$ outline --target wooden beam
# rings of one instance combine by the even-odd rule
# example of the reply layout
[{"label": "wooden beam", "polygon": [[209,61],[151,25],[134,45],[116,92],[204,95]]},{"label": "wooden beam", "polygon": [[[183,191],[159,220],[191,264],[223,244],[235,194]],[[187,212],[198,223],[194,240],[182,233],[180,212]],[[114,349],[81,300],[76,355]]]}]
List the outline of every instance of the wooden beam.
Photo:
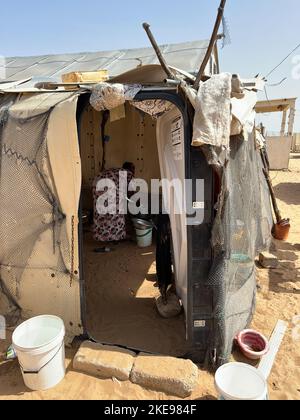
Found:
[{"label": "wooden beam", "polygon": [[281,129],[281,136],[283,137],[285,135],[286,131],[287,114],[287,110],[285,110],[284,109],[283,114]]},{"label": "wooden beam", "polygon": [[295,113],[295,105],[292,107],[291,107],[289,115],[288,133],[288,136],[292,136],[293,134],[294,129]]},{"label": "wooden beam", "polygon": [[217,41],[219,29],[221,24],[224,13],[225,6],[226,4],[226,0],[221,0],[216,21],[211,38],[205,57],[200,67],[194,86],[195,89],[198,90],[201,81],[208,63],[212,55],[215,45]]},{"label": "wooden beam", "polygon": [[171,70],[163,56],[161,51],[150,29],[150,25],[147,23],[143,23],[143,27],[146,32],[151,43],[155,51],[159,61],[168,78],[174,80],[176,79],[176,77],[172,70]]},{"label": "wooden beam", "polygon": [[297,98],[288,98],[286,99],[282,98],[284,99],[280,99],[265,101],[259,101],[256,106],[256,113],[260,113],[281,112],[285,110],[287,110],[294,106],[295,106]]}]

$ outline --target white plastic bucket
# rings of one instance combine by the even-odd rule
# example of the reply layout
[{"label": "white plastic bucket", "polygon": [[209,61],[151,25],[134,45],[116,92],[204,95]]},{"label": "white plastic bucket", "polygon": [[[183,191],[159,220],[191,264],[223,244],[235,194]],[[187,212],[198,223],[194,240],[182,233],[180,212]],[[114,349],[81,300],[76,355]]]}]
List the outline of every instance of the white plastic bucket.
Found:
[{"label": "white plastic bucket", "polygon": [[14,331],[12,339],[14,348],[17,354],[25,385],[32,390],[46,390],[56,386],[65,376],[65,349],[64,345],[65,329],[63,321],[60,318],[53,316],[46,315],[33,318],[23,323]]},{"label": "white plastic bucket", "polygon": [[220,400],[268,400],[268,391],[267,382],[263,375],[255,368],[249,365],[241,363],[228,363],[217,370],[215,377],[215,386],[220,396]]},{"label": "white plastic bucket", "polygon": [[139,248],[144,248],[148,247],[152,245],[152,239],[153,231],[152,226],[151,228],[142,230],[138,229],[136,229],[137,244]]}]

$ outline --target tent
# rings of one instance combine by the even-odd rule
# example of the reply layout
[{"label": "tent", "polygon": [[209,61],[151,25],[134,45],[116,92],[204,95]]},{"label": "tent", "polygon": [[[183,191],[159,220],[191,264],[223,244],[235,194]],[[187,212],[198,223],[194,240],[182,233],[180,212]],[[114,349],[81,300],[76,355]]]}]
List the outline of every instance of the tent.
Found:
[{"label": "tent", "polygon": [[[231,89],[238,81],[238,77],[227,74],[219,77],[216,55],[211,58],[199,94],[188,87],[187,80],[193,80],[196,69],[193,46],[175,49],[188,66],[179,71],[175,57],[172,64],[181,88],[165,80],[166,76],[160,65],[152,63],[135,68],[118,75],[113,72],[108,86],[138,86],[138,93],[117,108],[111,109],[107,130],[110,140],[107,146],[107,167],[119,167],[126,159],[136,164],[138,175],[149,184],[151,179],[192,180],[192,190],[190,199],[191,215],[174,213],[177,194],[169,203],[176,289],[184,308],[184,314],[178,321],[160,320],[153,308],[153,296],[144,296],[139,265],[141,260],[153,268],[146,252],[137,254],[134,245],[123,246],[100,260],[93,251],[82,222],[85,209],[92,209],[91,191],[93,179],[99,173],[103,159],[101,136],[102,112],[92,108],[91,95],[96,94],[99,86],[79,84],[72,86],[62,86],[54,76],[49,84],[49,77],[66,70],[65,63],[44,73],[44,63],[59,61],[54,59],[30,60],[12,59],[8,63],[11,68],[20,66],[19,71],[0,85],[0,145],[1,149],[0,172],[0,312],[13,322],[19,313],[25,318],[45,313],[58,315],[64,320],[69,340],[84,333],[97,341],[145,351],[171,353],[180,356],[188,355],[199,362],[220,365],[228,359],[235,334],[249,324],[255,307],[255,257],[258,251],[268,246],[273,222],[269,196],[253,122],[257,80],[240,83],[237,94],[231,98]],[[109,69],[116,61],[140,56],[138,52],[126,52],[121,58],[111,54]],[[196,186],[199,179],[204,181],[204,196],[196,196]],[[153,315],[146,327],[143,323],[144,309]],[[218,143],[212,144],[209,134],[202,142],[203,126]],[[206,97],[214,98],[215,107],[205,105]],[[163,345],[169,330],[173,330],[167,347]],[[141,342],[138,331],[146,331]],[[226,83],[228,98],[222,89]],[[33,74],[40,78],[27,80]],[[246,95],[239,89],[246,86]],[[76,57],[76,64],[84,59]],[[60,61],[67,62],[68,56]]]}]

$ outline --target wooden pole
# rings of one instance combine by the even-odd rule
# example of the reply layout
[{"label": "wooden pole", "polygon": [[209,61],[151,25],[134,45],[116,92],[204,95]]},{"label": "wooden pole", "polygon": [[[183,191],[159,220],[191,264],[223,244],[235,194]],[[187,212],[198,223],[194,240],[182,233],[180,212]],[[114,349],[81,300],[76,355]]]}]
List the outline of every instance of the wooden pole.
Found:
[{"label": "wooden pole", "polygon": [[288,131],[288,135],[291,136],[293,135],[294,128],[295,114],[295,109],[296,105],[295,103],[291,106],[289,116]]},{"label": "wooden pole", "polygon": [[103,113],[101,125],[101,133],[103,152],[101,170],[102,173],[105,170],[106,166],[106,140],[105,129],[109,119],[110,113],[107,109]]},{"label": "wooden pole", "polygon": [[[277,203],[275,192],[273,187],[271,178],[270,177],[269,172],[266,167],[264,167],[263,170],[269,189],[273,207],[276,218],[277,223],[279,224],[283,220],[279,209]],[[261,150],[262,159],[264,164],[264,166],[266,166],[266,164]]]},{"label": "wooden pole", "polygon": [[176,80],[176,77],[172,70],[171,70],[163,56],[161,51],[150,29],[150,25],[148,23],[144,23],[143,26],[155,51],[159,61],[163,69],[167,75],[169,79]]},{"label": "wooden pole", "polygon": [[284,110],[283,113],[282,119],[281,132],[281,136],[284,137],[286,132],[286,128],[287,116],[287,110]]},{"label": "wooden pole", "polygon": [[202,63],[195,82],[194,87],[197,91],[199,88],[199,86],[204,73],[213,51],[216,41],[217,41],[219,29],[221,24],[224,13],[225,6],[226,4],[226,0],[221,0],[220,6],[218,10],[218,14],[209,46],[204,59]]}]

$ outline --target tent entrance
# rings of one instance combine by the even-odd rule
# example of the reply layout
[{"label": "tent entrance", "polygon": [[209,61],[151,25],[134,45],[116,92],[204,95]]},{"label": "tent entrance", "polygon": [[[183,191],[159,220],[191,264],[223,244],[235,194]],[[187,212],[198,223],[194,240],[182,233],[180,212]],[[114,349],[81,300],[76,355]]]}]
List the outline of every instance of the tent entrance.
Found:
[{"label": "tent entrance", "polygon": [[109,245],[112,252],[105,254],[95,254],[94,250],[97,245],[89,232],[84,234],[84,256],[86,295],[86,323],[88,332],[91,338],[100,343],[118,345],[133,349],[175,356],[183,356],[186,352],[185,329],[185,322],[184,315],[168,320],[161,318],[156,309],[155,300],[159,295],[159,290],[156,286],[155,245],[145,249],[138,248],[134,242],[125,241],[115,245]]},{"label": "tent entrance", "polygon": [[[156,231],[154,234],[152,247],[138,248],[135,239],[135,232],[129,222],[129,239],[117,242],[97,242],[93,234],[93,220],[94,204],[92,190],[93,181],[100,172],[103,159],[103,147],[101,139],[101,123],[104,115],[95,111],[87,104],[82,112],[79,129],[83,180],[81,207],[82,232],[81,239],[82,293],[85,327],[90,338],[101,343],[122,346],[131,349],[174,356],[184,356],[188,349],[186,338],[186,322],[184,313],[172,319],[164,319],[158,313],[155,300],[160,294],[157,284],[156,265]],[[106,146],[106,169],[121,168],[124,162],[133,162],[136,168],[135,177],[144,180],[150,185],[152,179],[160,179],[161,175],[156,135],[156,122],[151,117],[126,103],[125,116],[114,121],[110,118],[105,129],[108,142]]]}]

